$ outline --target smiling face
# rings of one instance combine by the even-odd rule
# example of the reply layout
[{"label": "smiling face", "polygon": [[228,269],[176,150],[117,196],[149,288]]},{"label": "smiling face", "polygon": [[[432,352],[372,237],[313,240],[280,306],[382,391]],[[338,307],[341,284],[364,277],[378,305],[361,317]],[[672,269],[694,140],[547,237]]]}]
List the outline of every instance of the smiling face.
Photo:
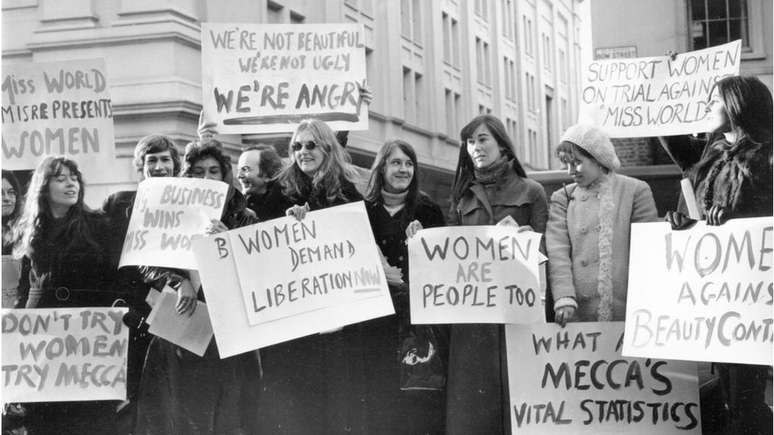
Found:
[{"label": "smiling face", "polygon": [[472,136],[467,139],[467,151],[476,169],[480,169],[487,168],[501,157],[501,151],[498,143],[485,124],[481,123],[474,131]]},{"label": "smiling face", "polygon": [[16,205],[17,199],[17,193],[13,187],[13,186],[7,179],[3,178],[2,181],[2,216],[4,217],[8,216],[12,214]]},{"label": "smiling face", "polygon": [[145,178],[174,176],[174,162],[170,151],[168,150],[156,153],[149,153],[144,156],[143,165],[143,174]]},{"label": "smiling face", "polygon": [[238,171],[237,178],[242,188],[244,194],[252,193],[259,194],[265,191],[266,185],[266,179],[260,172],[260,168],[261,154],[259,150],[250,150],[242,153],[238,160]]},{"label": "smiling face", "polygon": [[78,175],[74,173],[66,166],[62,166],[61,171],[55,176],[51,178],[48,184],[48,192],[50,207],[59,209],[68,209],[78,202],[79,194],[81,188]]},{"label": "smiling face", "polygon": [[219,162],[213,157],[205,157],[193,164],[190,170],[191,176],[195,178],[201,178],[219,181],[223,181],[223,174]]},{"label": "smiling face", "polygon": [[291,145],[291,151],[293,152],[294,160],[303,173],[311,177],[314,175],[324,162],[325,156],[321,144],[316,143],[312,133],[308,130],[299,131],[295,136],[294,141]]},{"label": "smiling face", "polygon": [[717,132],[725,132],[730,130],[730,124],[726,110],[725,104],[720,96],[720,92],[716,86],[708,99],[707,106],[705,110],[707,114],[706,119],[710,125],[710,131]]},{"label": "smiling face", "polygon": [[414,164],[410,157],[403,152],[400,148],[396,146],[387,157],[383,171],[384,179],[384,188],[387,192],[394,193],[400,193],[406,191],[409,187],[414,175]]},{"label": "smiling face", "polygon": [[559,156],[561,162],[565,164],[568,173],[580,187],[587,187],[599,179],[604,173],[603,169],[596,161],[578,153],[573,154],[561,152]]}]

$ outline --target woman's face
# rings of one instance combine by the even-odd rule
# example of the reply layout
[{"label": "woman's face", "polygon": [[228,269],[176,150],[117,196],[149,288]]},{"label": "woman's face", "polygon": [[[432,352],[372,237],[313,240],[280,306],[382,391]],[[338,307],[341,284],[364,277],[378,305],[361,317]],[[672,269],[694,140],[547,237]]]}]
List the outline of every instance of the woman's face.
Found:
[{"label": "woman's face", "polygon": [[499,145],[485,124],[480,124],[474,131],[472,137],[467,139],[467,151],[473,162],[474,167],[477,169],[487,168],[501,157],[501,153]]},{"label": "woman's face", "polygon": [[573,177],[574,182],[581,187],[587,187],[599,179],[604,173],[602,166],[598,164],[595,160],[584,156],[577,153],[574,155],[567,153],[560,153],[560,161],[565,164],[569,175]]},{"label": "woman's face", "polygon": [[706,110],[706,119],[710,125],[710,131],[715,132],[723,132],[730,131],[730,123],[727,114],[725,105],[717,88],[715,88],[708,99],[708,104]]},{"label": "woman's face", "polygon": [[307,130],[303,130],[296,134],[295,141],[290,145],[292,150],[295,162],[302,171],[309,176],[313,176],[322,165],[325,159],[325,155],[321,148],[321,144],[316,143],[311,132]]},{"label": "woman's face", "polygon": [[51,206],[64,207],[69,208],[77,203],[80,189],[80,185],[77,174],[71,172],[68,167],[63,166],[59,174],[51,178],[48,184],[49,194],[49,199]]},{"label": "woman's face", "polygon": [[206,157],[194,163],[191,168],[190,171],[191,176],[195,178],[201,178],[220,181],[223,181],[223,174],[219,162],[213,157]]},{"label": "woman's face", "polygon": [[406,191],[409,187],[414,175],[414,164],[410,157],[403,152],[399,147],[395,147],[387,157],[383,171],[384,181],[384,188],[387,192],[394,193],[400,193]]},{"label": "woman's face", "polygon": [[17,197],[17,193],[10,182],[4,178],[2,180],[2,216],[6,217],[12,214],[14,209],[16,205]]}]

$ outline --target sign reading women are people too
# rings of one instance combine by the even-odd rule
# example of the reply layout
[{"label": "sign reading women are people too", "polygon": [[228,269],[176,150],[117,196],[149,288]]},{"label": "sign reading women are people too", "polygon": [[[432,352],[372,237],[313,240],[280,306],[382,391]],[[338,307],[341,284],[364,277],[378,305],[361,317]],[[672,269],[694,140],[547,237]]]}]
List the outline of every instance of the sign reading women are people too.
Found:
[{"label": "sign reading women are people too", "polygon": [[87,181],[94,182],[111,181],[116,165],[114,154],[114,136],[111,100],[105,70],[105,62],[101,59],[57,62],[9,64],[3,65],[2,97],[2,152],[3,170],[33,170],[45,155],[65,155],[77,161]]},{"label": "sign reading women are people too", "polygon": [[773,305],[774,289],[772,272],[774,249],[772,238],[773,223],[770,217],[731,220],[720,226],[708,226],[702,221],[689,230],[672,231],[668,223],[632,224],[624,355],[631,356],[771,365],[774,351]]},{"label": "sign reading women are people too", "polygon": [[539,282],[540,244],[541,234],[532,232],[517,232],[517,228],[512,226],[457,226],[423,230],[409,240],[410,290],[411,319],[413,324],[462,323],[532,323],[545,321]]},{"label": "sign reading women are people too", "polygon": [[394,313],[382,265],[363,203],[359,202],[307,213],[303,220],[285,217],[237,229],[194,241],[194,250],[220,355],[224,357],[289,340]]},{"label": "sign reading women are people too", "polygon": [[711,131],[706,111],[708,98],[715,82],[725,77],[739,74],[741,55],[741,40],[678,55],[673,60],[668,56],[625,59],[621,58],[594,61],[585,66],[582,72],[583,86],[581,93],[581,118],[599,126],[612,137],[634,137],[675,135]]},{"label": "sign reading women are people too", "polygon": [[128,328],[122,323],[127,308],[60,308],[56,309],[2,309],[2,350],[3,402],[79,401],[88,400],[126,400],[126,371],[128,344]]},{"label": "sign reading women are people too", "polygon": [[197,264],[191,249],[192,238],[203,234],[206,226],[213,220],[220,220],[227,200],[228,184],[218,181],[194,178],[159,177],[145,179],[139,185],[122,251],[119,267],[129,265],[146,265],[190,269],[197,269]]},{"label": "sign reading women are people too", "polygon": [[305,24],[281,25],[202,23],[202,83],[204,120],[217,123],[218,132],[223,134],[292,132],[301,119],[312,117],[325,121],[335,130],[364,130],[368,128],[368,110],[366,105],[361,103],[359,90],[366,78],[364,34],[362,24]]},{"label": "sign reading women are people too", "polygon": [[698,382],[696,363],[687,362],[621,357],[624,326],[622,322],[570,322],[563,328],[553,323],[541,325],[506,325],[506,341],[510,398],[510,419],[513,434],[701,434]]}]

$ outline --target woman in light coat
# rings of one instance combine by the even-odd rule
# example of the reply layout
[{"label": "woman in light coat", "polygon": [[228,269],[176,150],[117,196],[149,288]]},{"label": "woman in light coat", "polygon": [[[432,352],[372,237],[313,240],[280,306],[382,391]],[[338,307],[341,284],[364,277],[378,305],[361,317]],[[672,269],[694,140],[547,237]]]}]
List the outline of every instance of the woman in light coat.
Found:
[{"label": "woman in light coat", "polygon": [[568,321],[624,321],[627,289],[630,228],[632,223],[657,221],[657,211],[651,190],[645,182],[615,173],[620,165],[613,146],[607,135],[598,128],[585,125],[574,125],[566,131],[557,150],[558,157],[566,165],[574,183],[556,191],[552,196],[546,233],[549,281],[555,300],[554,306],[557,322],[563,325]]}]

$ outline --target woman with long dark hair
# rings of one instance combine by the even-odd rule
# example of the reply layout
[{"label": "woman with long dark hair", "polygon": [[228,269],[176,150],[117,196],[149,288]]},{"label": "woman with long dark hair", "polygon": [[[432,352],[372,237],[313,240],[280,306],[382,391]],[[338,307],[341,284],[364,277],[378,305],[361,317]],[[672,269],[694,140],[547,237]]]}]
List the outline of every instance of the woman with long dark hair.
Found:
[{"label": "woman with long dark hair", "polygon": [[[138,396],[137,426],[134,433],[141,434],[242,434],[247,432],[247,422],[243,416],[247,394],[245,386],[250,376],[258,376],[259,364],[249,353],[220,360],[214,338],[202,357],[155,336],[149,347]],[[225,182],[231,170],[231,163],[218,142],[213,140],[204,145],[197,142],[189,143],[186,147],[184,158],[183,176],[215,180]],[[211,222],[205,229],[205,233],[211,234],[251,224],[257,221],[253,213],[246,208],[244,198],[234,187],[230,186],[222,218]],[[186,315],[196,310],[197,300],[205,301],[201,289],[192,287],[190,278],[165,268],[148,268],[148,276],[178,287],[178,315]],[[252,374],[248,372],[253,361]]]},{"label": "woman with long dark hair", "polygon": [[10,255],[12,252],[12,228],[21,211],[22,203],[21,191],[19,182],[11,171],[2,170],[2,255]]},{"label": "woman with long dark hair", "polygon": [[375,239],[388,264],[399,269],[403,282],[389,285],[396,314],[362,323],[367,372],[366,383],[368,427],[378,427],[381,434],[443,434],[445,424],[444,393],[448,330],[434,325],[411,325],[409,308],[408,279],[408,256],[406,240],[422,229],[445,225],[442,211],[430,198],[419,190],[419,171],[416,153],[411,145],[401,140],[392,140],[385,143],[379,150],[374,161],[366,194],[366,206]]},{"label": "woman with long dark hair", "polygon": [[[774,199],[772,193],[772,94],[757,77],[733,76],[718,81],[711,91],[706,114],[713,125],[705,143],[679,137],[661,141],[674,160],[681,168],[691,183],[700,219],[705,219],[708,225],[721,225],[729,219],[772,216]],[[771,368],[767,366],[718,363],[724,413],[703,413],[703,424],[707,430],[712,430],[720,415],[725,414],[728,424],[723,429],[723,433],[746,434],[772,434],[772,412],[765,402],[765,390]],[[675,230],[690,225],[685,204],[682,200],[676,213],[668,212],[667,217]],[[702,410],[712,408],[702,403]]]},{"label": "woman with long dark hair", "polygon": [[[458,225],[493,225],[510,216],[518,225],[542,233],[546,230],[547,204],[545,191],[541,185],[528,178],[515,153],[514,147],[501,121],[492,115],[480,115],[462,128],[459,155],[452,193],[451,223]],[[448,434],[469,434],[474,433],[499,434],[510,433],[508,404],[509,398],[504,329],[502,325],[480,324],[452,325],[450,339],[446,429]]]},{"label": "woman with long dark hair", "polygon": [[[14,231],[14,256],[22,260],[22,272],[19,288],[19,307],[35,308],[86,307],[111,306],[115,298],[110,285],[115,269],[107,252],[109,228],[103,216],[89,210],[84,203],[84,181],[75,161],[62,157],[45,157],[34,171],[23,210]],[[93,402],[48,402],[27,404],[28,414],[25,424],[30,433],[98,433],[113,434],[115,430],[115,402],[97,401]]]}]

